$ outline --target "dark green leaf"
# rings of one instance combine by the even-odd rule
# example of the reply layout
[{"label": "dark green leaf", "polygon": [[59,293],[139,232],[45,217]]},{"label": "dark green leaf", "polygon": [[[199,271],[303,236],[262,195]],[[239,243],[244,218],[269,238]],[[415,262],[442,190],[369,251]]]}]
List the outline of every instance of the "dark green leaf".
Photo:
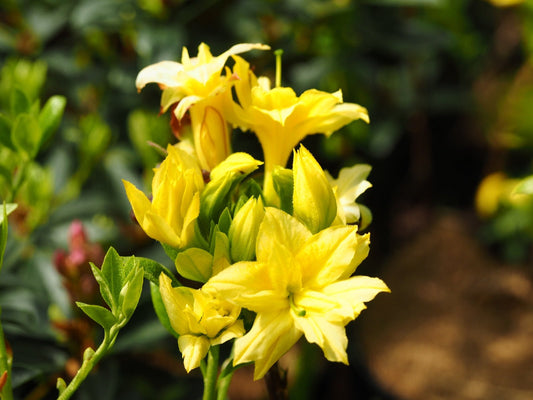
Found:
[{"label": "dark green leaf", "polygon": [[93,320],[103,327],[107,331],[111,329],[111,328],[116,322],[115,316],[107,309],[101,306],[95,305],[86,304],[81,302],[76,302],[77,306],[86,314]]},{"label": "dark green leaf", "polygon": [[[126,281],[126,277],[132,265],[126,260],[119,256],[115,249],[110,247],[104,259],[101,269],[102,275],[107,283],[111,295],[113,300],[114,304],[118,306],[118,300],[123,286]],[[116,308],[112,307],[114,313]]]},{"label": "dark green leaf", "polygon": [[0,144],[14,150],[13,144],[11,140],[11,132],[12,124],[10,120],[4,115],[0,113]]}]

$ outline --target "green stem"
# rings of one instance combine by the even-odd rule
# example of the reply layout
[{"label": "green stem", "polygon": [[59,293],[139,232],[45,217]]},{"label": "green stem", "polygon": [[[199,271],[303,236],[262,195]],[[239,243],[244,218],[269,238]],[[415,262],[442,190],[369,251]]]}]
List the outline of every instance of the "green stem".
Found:
[{"label": "green stem", "polygon": [[7,353],[5,341],[2,324],[0,319],[0,376],[7,370],[7,379],[0,393],[0,398],[3,400],[12,400],[13,396],[11,384],[11,368],[9,360]]},{"label": "green stem", "polygon": [[119,328],[114,325],[109,331],[105,331],[104,340],[94,353],[89,347],[85,351],[83,363],[73,379],[69,384],[69,385],[62,390],[60,390],[60,394],[57,400],[67,400],[73,395],[94,367],[105,354],[115,341]]},{"label": "green stem", "polygon": [[219,346],[212,346],[209,350],[207,358],[207,367],[205,371],[204,378],[204,389],[203,400],[216,400],[217,393],[217,386],[216,388],[218,371],[219,351]]},{"label": "green stem", "polygon": [[240,366],[235,367],[232,365],[233,361],[233,357],[231,356],[225,360],[222,366],[220,374],[218,378],[218,389],[217,400],[227,400],[227,393],[234,373]]},{"label": "green stem", "polygon": [[9,203],[14,202],[16,195],[20,188],[23,182],[24,177],[26,173],[26,168],[28,164],[27,160],[22,162],[19,166],[14,178],[11,192],[8,196],[6,202]]},{"label": "green stem", "polygon": [[281,58],[283,53],[283,49],[278,49],[274,51],[274,52],[276,59],[276,70],[275,83],[275,87],[281,87]]}]

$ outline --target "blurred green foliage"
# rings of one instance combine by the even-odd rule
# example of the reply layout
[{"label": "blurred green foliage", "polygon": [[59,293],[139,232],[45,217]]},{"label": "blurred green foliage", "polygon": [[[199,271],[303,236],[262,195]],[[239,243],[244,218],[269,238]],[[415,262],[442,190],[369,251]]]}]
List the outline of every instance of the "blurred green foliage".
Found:
[{"label": "blurred green foliage", "polygon": [[[0,282],[0,303],[5,332],[14,354],[13,386],[19,399],[56,398],[55,377],[69,378],[67,361],[80,356],[70,337],[60,334],[51,322],[78,316],[52,260],[55,250],[68,248],[68,227],[73,219],[82,220],[92,241],[105,247],[112,245],[120,252],[165,260],[163,252],[144,237],[129,219],[129,206],[120,179],[125,179],[140,186],[148,181],[151,169],[161,159],[156,147],[173,140],[168,115],[158,116],[159,90],[149,86],[138,95],[134,81],[139,69],[160,60],[179,60],[182,46],[193,49],[203,41],[217,55],[236,42],[262,42],[284,50],[282,81],[299,92],[311,88],[332,91],[342,88],[344,100],[368,107],[371,125],[352,124],[326,141],[320,135],[306,138],[306,146],[332,170],[363,161],[374,165],[369,179],[375,184],[363,202],[371,206],[375,218],[373,228],[374,258],[386,253],[395,239],[409,233],[411,211],[421,206],[450,206],[471,210],[476,187],[486,173],[505,170],[510,176],[523,177],[532,174],[533,113],[529,112],[533,98],[533,8],[530,1],[512,8],[496,8],[484,0],[265,0],[259,1],[237,0],[3,0],[0,7],[0,199],[20,204],[10,216],[10,230]],[[146,289],[131,322],[117,341],[113,355],[104,361],[92,380],[80,388],[79,399],[189,399],[196,392],[177,367],[178,352],[169,360],[157,352],[167,347],[175,352],[173,340],[155,319]],[[485,239],[518,247],[523,258],[531,242],[530,230],[520,228],[524,215],[516,212],[505,215],[506,224],[498,224],[498,214],[485,225]],[[316,373],[316,390],[294,388],[294,399],[327,397],[328,383],[319,378],[320,366],[309,364],[306,379]],[[274,56],[269,52],[257,52],[251,63],[274,77]],[[235,147],[257,152],[257,143],[247,134],[237,135]],[[356,389],[361,396],[377,396],[378,390],[363,382]],[[95,339],[91,328],[84,333]],[[152,364],[145,363],[149,352]]]}]

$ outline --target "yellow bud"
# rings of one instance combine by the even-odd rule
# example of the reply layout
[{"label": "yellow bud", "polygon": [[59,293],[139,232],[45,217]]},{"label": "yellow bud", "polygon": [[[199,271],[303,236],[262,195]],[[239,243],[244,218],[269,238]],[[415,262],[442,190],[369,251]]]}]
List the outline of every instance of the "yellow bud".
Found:
[{"label": "yellow bud", "polygon": [[233,261],[252,261],[255,257],[255,248],[256,240],[259,228],[265,214],[265,210],[261,198],[252,197],[239,209],[234,218],[229,231],[230,249],[231,257]]},{"label": "yellow bud", "polygon": [[294,181],[293,206],[293,212],[294,216],[304,223],[312,233],[316,233],[321,230],[330,226],[334,220],[337,214],[337,210],[336,197],[324,171],[316,160],[308,150],[302,145],[299,150],[294,153],[293,167]]}]

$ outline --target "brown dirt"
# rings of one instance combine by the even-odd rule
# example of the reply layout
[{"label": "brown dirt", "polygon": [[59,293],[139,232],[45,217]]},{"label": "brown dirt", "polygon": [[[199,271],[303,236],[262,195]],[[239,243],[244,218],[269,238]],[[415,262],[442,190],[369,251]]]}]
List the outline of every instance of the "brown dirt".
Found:
[{"label": "brown dirt", "polygon": [[385,389],[403,399],[416,400],[456,399],[475,400],[533,400],[533,266],[503,265],[476,241],[463,216],[455,213],[448,213],[437,218],[420,234],[393,254],[380,276],[391,288],[392,294],[377,296],[361,320],[362,338],[370,369]]}]

